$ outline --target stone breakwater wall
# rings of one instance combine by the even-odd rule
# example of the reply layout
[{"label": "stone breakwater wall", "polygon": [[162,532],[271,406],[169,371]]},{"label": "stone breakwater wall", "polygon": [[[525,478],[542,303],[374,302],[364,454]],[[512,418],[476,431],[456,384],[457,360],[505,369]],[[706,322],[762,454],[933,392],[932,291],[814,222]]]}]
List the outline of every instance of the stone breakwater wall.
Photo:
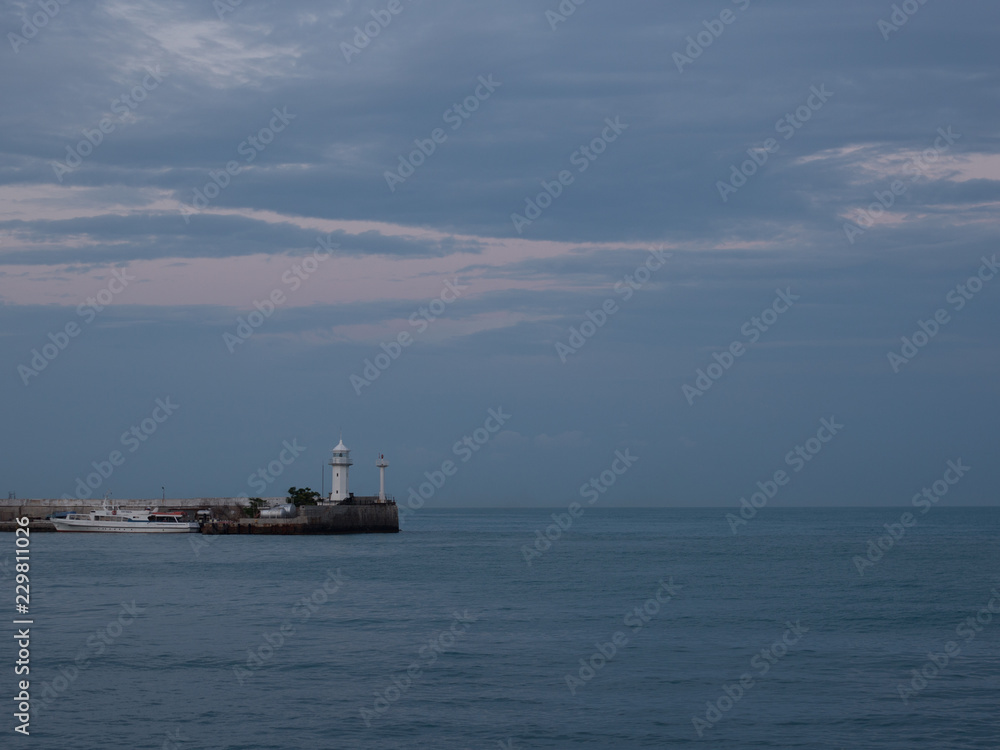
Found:
[{"label": "stone breakwater wall", "polygon": [[[301,506],[295,518],[243,518],[241,508],[246,503],[242,498],[194,498],[157,500],[143,499],[116,499],[113,504],[129,508],[158,507],[162,509],[210,509],[212,516],[202,524],[201,533],[206,534],[328,534],[351,533],[394,533],[399,531],[398,509],[394,502],[378,503],[364,497],[354,504]],[[0,500],[0,531],[14,531],[16,518],[26,516],[32,519],[31,528],[38,531],[55,530],[51,523],[43,520],[47,515],[57,512],[85,512],[100,504],[75,500],[51,499]],[[270,506],[282,503],[285,498],[264,498]]]},{"label": "stone breakwater wall", "polygon": [[[102,498],[93,498],[86,500],[54,498],[20,498],[18,499],[0,499],[0,522],[13,520],[18,517],[26,516],[33,519],[44,519],[47,515],[57,512],[85,512],[101,506]],[[213,510],[225,511],[246,505],[246,500],[239,497],[167,498],[118,498],[112,497],[110,501],[113,505],[126,508],[136,508],[157,507],[164,509],[192,510],[205,508]],[[284,497],[264,498],[271,506],[284,502]]]},{"label": "stone breakwater wall", "polygon": [[399,531],[398,511],[395,503],[375,504],[320,506],[301,506],[295,518],[281,519],[263,518],[211,521],[203,523],[201,530],[203,534],[296,534],[395,533]]}]

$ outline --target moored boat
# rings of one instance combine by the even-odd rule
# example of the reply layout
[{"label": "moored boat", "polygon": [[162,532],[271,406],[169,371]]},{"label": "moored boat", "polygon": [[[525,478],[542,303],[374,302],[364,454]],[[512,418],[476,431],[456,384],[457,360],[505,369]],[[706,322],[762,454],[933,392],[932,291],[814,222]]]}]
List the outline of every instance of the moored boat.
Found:
[{"label": "moored boat", "polygon": [[157,509],[125,509],[109,505],[106,497],[104,507],[85,513],[70,513],[61,518],[53,516],[51,520],[57,531],[144,533],[184,533],[199,532],[200,526],[197,522],[185,520],[183,512],[167,511],[162,512]]}]

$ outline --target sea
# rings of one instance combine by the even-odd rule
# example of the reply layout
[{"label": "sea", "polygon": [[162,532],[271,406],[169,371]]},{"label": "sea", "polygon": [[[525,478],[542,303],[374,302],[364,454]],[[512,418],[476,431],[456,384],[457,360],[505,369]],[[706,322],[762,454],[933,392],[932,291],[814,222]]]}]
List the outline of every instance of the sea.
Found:
[{"label": "sea", "polygon": [[[1000,733],[1000,508],[759,509],[746,523],[733,522],[733,509],[565,509],[445,510],[426,507],[408,516],[400,534],[240,537],[188,535],[33,534],[30,541],[30,737],[16,733],[15,638],[3,650],[4,748],[157,748],[254,750],[276,748],[421,748],[493,750],[500,748],[999,748]],[[0,563],[13,560],[13,534],[2,534]],[[0,573],[13,594],[10,565]]]}]

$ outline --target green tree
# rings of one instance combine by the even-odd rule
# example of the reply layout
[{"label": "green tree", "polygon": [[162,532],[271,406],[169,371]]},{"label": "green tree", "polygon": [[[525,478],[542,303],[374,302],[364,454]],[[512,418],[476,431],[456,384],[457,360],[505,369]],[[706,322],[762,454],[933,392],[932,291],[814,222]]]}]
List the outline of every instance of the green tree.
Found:
[{"label": "green tree", "polygon": [[293,486],[289,488],[288,493],[287,502],[296,506],[311,505],[316,505],[321,499],[320,494],[308,488],[297,488]]},{"label": "green tree", "polygon": [[256,498],[249,498],[249,505],[242,508],[242,512],[244,516],[254,518],[259,516],[261,507],[265,505],[265,501],[263,499],[254,497]]}]

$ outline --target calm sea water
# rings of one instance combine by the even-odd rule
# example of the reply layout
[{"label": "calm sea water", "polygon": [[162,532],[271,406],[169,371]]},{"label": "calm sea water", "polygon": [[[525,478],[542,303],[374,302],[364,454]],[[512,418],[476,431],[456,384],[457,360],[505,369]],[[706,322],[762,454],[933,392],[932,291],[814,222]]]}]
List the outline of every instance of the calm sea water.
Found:
[{"label": "calm sea water", "polygon": [[[38,708],[27,739],[4,727],[4,747],[65,748],[605,748],[997,748],[1000,744],[1000,614],[983,613],[1000,581],[1000,511],[934,508],[861,575],[854,560],[904,509],[764,510],[735,536],[719,510],[589,510],[528,566],[523,551],[552,520],[549,511],[420,511],[399,535],[323,537],[216,537],[194,550],[195,535],[164,537],[48,534],[32,537],[32,696]],[[5,664],[4,695],[13,689],[13,674]],[[923,688],[901,699],[899,686]],[[911,683],[920,668],[932,677]]]}]

